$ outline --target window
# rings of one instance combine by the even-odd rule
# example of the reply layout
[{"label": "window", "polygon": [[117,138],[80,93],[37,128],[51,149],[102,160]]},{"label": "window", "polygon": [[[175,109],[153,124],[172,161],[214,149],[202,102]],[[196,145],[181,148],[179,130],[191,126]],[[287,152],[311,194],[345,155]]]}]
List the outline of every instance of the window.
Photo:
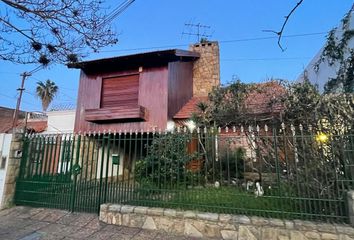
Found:
[{"label": "window", "polygon": [[129,106],[138,106],[138,100],[139,78],[139,74],[134,75],[122,76],[118,77],[106,78],[102,79],[102,88],[101,97],[100,108],[111,108]]},{"label": "window", "polygon": [[145,121],[147,117],[147,113],[146,109],[138,104],[139,94],[139,74],[133,74],[129,75],[105,78],[102,79],[101,95],[99,104],[99,108],[85,110],[85,120],[98,123],[103,122]]}]

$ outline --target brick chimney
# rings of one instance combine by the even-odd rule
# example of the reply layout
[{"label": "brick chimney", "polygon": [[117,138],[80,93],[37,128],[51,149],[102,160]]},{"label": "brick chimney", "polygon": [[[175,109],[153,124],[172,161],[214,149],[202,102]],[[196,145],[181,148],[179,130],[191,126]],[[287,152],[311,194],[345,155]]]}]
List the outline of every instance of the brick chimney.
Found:
[{"label": "brick chimney", "polygon": [[190,45],[189,50],[200,53],[200,58],[194,62],[193,71],[193,96],[207,96],[210,91],[216,86],[220,86],[220,70],[219,47],[218,42],[214,41],[210,42],[209,41]]}]

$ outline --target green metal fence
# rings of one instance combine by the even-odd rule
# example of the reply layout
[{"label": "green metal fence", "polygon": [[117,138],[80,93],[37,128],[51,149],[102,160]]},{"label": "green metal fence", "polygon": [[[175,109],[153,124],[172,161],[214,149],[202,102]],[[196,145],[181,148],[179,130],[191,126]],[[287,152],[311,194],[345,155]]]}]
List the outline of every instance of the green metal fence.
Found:
[{"label": "green metal fence", "polygon": [[316,220],[336,222],[348,222],[348,213],[346,205],[346,193],[353,186],[354,134],[326,135],[302,127],[273,129],[255,126],[247,128],[237,127],[221,129],[196,129],[192,132],[186,128],[177,129],[173,132],[136,132],[41,135],[29,135],[24,137],[24,146],[19,178],[17,182],[15,204],[66,209],[72,211],[98,212],[99,205],[106,202],[159,207],[196,210],[212,212],[255,215],[269,217]]}]

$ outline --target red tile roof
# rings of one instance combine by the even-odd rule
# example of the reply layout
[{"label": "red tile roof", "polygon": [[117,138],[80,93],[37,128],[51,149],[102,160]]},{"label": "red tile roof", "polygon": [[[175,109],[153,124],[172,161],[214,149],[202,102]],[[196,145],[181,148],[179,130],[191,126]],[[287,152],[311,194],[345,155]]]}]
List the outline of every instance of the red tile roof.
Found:
[{"label": "red tile roof", "polygon": [[[12,129],[13,117],[13,109],[9,109],[1,107],[0,108],[0,133],[10,133]],[[47,119],[29,119],[27,123],[27,127],[28,131],[36,133],[44,132],[47,128]],[[19,119],[17,123],[17,127],[20,128],[24,128],[25,125],[24,112],[21,111],[19,115]]]},{"label": "red tile roof", "polygon": [[[256,89],[249,94],[245,101],[246,106],[250,114],[259,115],[264,114],[279,113],[283,108],[282,104],[278,103],[273,104],[274,100],[284,95],[286,91],[285,88],[275,81],[269,82],[256,84]],[[177,120],[186,119],[190,118],[193,113],[198,111],[197,104],[200,102],[207,102],[209,97],[192,97],[173,118]]]},{"label": "red tile roof", "polygon": [[190,99],[174,117],[174,119],[187,119],[191,117],[192,113],[196,112],[198,111],[197,104],[201,102],[206,102],[208,101],[208,97],[197,97],[195,96]]},{"label": "red tile roof", "polygon": [[[36,133],[40,133],[46,130],[47,128],[47,120],[40,120],[35,121],[31,121],[27,122],[27,129],[29,132]],[[0,119],[0,133],[9,133],[12,129],[12,119]],[[18,128],[22,128],[25,126],[25,122],[22,120],[18,122],[17,127]],[[4,121],[4,120],[8,120],[9,121]]]},{"label": "red tile roof", "polygon": [[[47,120],[37,120],[35,121],[28,121],[27,124],[27,129],[29,132],[38,133],[44,132],[47,128]],[[24,126],[24,123],[21,123],[21,126]]]},{"label": "red tile roof", "polygon": [[9,132],[12,128],[12,119],[0,119],[0,133],[5,133]]},{"label": "red tile roof", "polygon": [[260,114],[279,113],[283,109],[283,105],[275,100],[279,99],[282,96],[286,93],[286,89],[277,82],[272,80],[271,82],[261,83],[257,84],[255,90],[251,92],[245,100],[245,104],[247,109],[247,112],[251,114]]}]

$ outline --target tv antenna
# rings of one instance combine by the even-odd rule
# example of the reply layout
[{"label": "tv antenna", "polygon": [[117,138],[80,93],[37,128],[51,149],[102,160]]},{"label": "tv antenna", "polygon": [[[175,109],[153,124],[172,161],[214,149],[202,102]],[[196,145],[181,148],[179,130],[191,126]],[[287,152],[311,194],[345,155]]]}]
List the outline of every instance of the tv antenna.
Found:
[{"label": "tv antenna", "polygon": [[202,39],[207,39],[211,37],[213,35],[209,33],[206,32],[209,31],[210,33],[211,26],[205,25],[200,24],[202,23],[193,24],[195,23],[185,23],[184,25],[190,30],[187,32],[183,31],[182,34],[182,36],[186,35],[191,36],[196,36],[198,41],[198,42]]}]

